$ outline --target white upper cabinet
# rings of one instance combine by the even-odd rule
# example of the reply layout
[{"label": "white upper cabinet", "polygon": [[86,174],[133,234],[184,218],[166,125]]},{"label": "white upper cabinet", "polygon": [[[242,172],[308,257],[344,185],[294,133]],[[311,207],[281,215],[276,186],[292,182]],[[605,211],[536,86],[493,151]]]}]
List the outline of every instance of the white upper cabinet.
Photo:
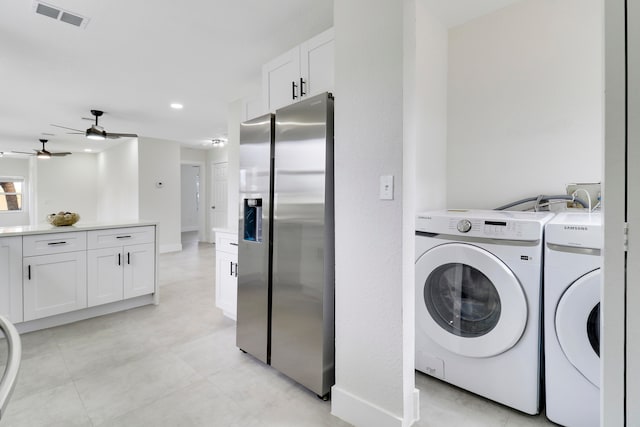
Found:
[{"label": "white upper cabinet", "polygon": [[300,70],[303,81],[302,89],[306,96],[312,96],[327,91],[331,92],[334,88],[334,34],[333,27],[302,44],[300,48]]},{"label": "white upper cabinet", "polygon": [[281,55],[263,66],[263,103],[265,112],[274,112],[279,108],[296,102],[306,97],[315,95],[322,92],[333,90],[334,82],[334,32],[332,28],[324,32]]}]

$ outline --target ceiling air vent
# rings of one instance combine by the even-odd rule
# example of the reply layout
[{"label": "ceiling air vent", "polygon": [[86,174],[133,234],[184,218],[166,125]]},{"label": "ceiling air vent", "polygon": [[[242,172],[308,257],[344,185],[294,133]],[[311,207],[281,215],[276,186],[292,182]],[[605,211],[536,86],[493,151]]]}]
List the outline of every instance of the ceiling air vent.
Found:
[{"label": "ceiling air vent", "polygon": [[49,17],[78,27],[85,28],[90,19],[75,13],[63,9],[53,5],[38,1],[33,1],[33,9],[35,13]]}]

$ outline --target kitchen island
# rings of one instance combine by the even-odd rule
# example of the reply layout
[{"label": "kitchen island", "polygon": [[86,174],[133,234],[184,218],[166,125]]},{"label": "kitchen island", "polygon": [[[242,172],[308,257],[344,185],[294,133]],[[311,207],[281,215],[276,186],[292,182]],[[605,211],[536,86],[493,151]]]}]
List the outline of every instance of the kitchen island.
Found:
[{"label": "kitchen island", "polygon": [[153,222],[134,221],[117,223],[78,223],[72,226],[55,227],[47,224],[12,227],[0,227],[0,313],[14,323],[20,333],[46,328],[145,305],[159,303],[158,284],[158,271],[157,224]]}]

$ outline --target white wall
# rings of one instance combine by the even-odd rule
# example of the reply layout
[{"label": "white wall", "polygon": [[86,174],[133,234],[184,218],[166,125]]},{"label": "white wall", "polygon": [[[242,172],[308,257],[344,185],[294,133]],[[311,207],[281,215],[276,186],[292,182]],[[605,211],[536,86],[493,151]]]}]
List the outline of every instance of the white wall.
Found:
[{"label": "white wall", "polygon": [[181,147],[180,150],[180,158],[181,162],[186,163],[194,163],[205,162],[208,154],[209,149],[197,149]]},{"label": "white wall", "polygon": [[602,0],[525,0],[449,30],[448,152],[447,163],[448,207],[493,208],[514,200],[543,193],[564,194],[566,184],[572,182],[600,182],[602,175],[603,55]]},{"label": "white wall", "polygon": [[[448,30],[430,10],[430,0],[417,0],[414,13],[416,22],[415,27],[415,84],[405,91],[405,96],[415,97],[415,110],[412,121],[415,131],[416,155],[412,158],[415,164],[415,179],[420,184],[415,194],[415,210],[420,211],[446,208],[447,184],[447,107],[448,55]],[[405,136],[405,145],[410,141]]]},{"label": "white wall", "polygon": [[[412,393],[414,388],[413,366],[404,367],[403,349],[406,337],[403,328],[402,242],[403,80],[403,2],[355,0],[347,2],[335,2],[334,19],[336,43],[335,60],[335,149],[336,295],[335,299],[336,383],[332,390],[332,413],[357,426],[394,426],[409,425],[413,420],[413,408],[406,405],[405,392]],[[378,200],[379,179],[381,175],[395,175],[395,201]],[[407,370],[412,372],[408,379],[404,374]]]},{"label": "white wall", "polygon": [[[139,137],[138,142],[139,213],[140,220],[150,220],[159,222],[159,249],[161,253],[181,250],[180,217],[180,146],[178,142],[158,139]],[[156,186],[157,182],[163,183],[161,189]]]},{"label": "white wall", "polygon": [[[33,191],[33,186],[30,182],[30,174],[29,159],[23,159],[3,157],[0,160],[0,176],[22,177],[25,181],[25,187],[28,192]],[[0,212],[0,227],[4,227],[22,225],[29,225],[30,221],[29,209],[30,209],[29,201],[30,201],[29,193],[23,199],[23,211],[19,212]]]},{"label": "white wall", "polygon": [[44,223],[48,214],[63,211],[75,212],[79,214],[81,222],[96,222],[97,218],[98,194],[96,190],[98,183],[98,158],[96,154],[75,153],[65,157],[54,157],[50,159],[36,159],[37,177],[37,192],[36,196],[37,204],[35,223]]},{"label": "white wall", "polygon": [[229,104],[228,117],[228,143],[226,147],[228,166],[228,173],[227,177],[228,183],[228,195],[229,193],[228,204],[227,227],[231,229],[236,229],[239,218],[239,152],[240,130],[240,124],[243,120],[243,100],[237,100]]},{"label": "white wall", "polygon": [[97,182],[98,206],[97,218],[98,222],[108,222],[130,220],[137,220],[139,212],[138,155],[138,141],[134,139],[122,142],[98,154],[97,164],[98,176]]}]

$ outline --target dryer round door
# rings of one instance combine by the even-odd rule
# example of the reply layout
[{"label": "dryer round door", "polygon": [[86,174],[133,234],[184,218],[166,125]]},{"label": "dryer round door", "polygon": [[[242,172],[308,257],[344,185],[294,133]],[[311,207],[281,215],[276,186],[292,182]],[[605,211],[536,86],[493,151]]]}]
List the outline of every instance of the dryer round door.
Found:
[{"label": "dryer round door", "polygon": [[582,276],[570,285],[559,300],[555,316],[555,322],[556,332],[561,349],[568,360],[586,379],[598,388],[600,383],[600,368],[599,351],[600,333],[599,329],[600,307],[601,273],[599,268]]},{"label": "dryer round door", "polygon": [[417,328],[450,352],[468,357],[490,357],[500,354],[514,346],[523,334],[526,327],[528,311],[525,293],[518,279],[505,263],[489,252],[472,244],[448,243],[430,249],[416,261],[416,306]]}]

